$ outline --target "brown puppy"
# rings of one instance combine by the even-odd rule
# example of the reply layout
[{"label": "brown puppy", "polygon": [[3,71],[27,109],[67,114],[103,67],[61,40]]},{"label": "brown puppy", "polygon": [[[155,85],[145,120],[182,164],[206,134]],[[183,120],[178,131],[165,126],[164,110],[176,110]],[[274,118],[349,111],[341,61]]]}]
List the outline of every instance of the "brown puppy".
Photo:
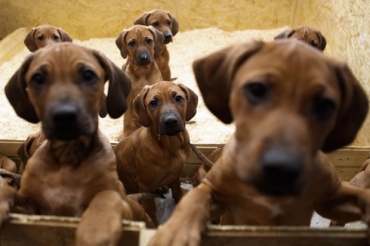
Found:
[{"label": "brown puppy", "polygon": [[[99,245],[103,242],[113,246],[118,242],[121,232],[121,222],[122,218],[147,221],[148,225],[153,224],[140,205],[127,198],[123,185],[119,180],[116,168],[116,158],[108,140],[98,129],[98,112],[105,99],[109,115],[113,118],[119,118],[127,108],[126,99],[130,89],[130,81],[126,74],[103,55],[98,52],[70,43],[60,43],[42,49],[29,56],[5,87],[6,96],[19,116],[33,123],[41,122],[46,139],[28,161],[22,176],[20,191],[5,187],[0,188],[0,201],[2,209],[0,215],[1,224],[6,219],[9,211],[46,215],[75,216],[83,216],[77,231],[77,245]],[[104,83],[109,80],[108,96],[104,97]]]},{"label": "brown puppy", "polygon": [[368,111],[368,100],[361,86],[345,63],[330,59],[306,44],[289,40],[265,43],[254,41],[237,44],[218,51],[195,61],[193,67],[198,85],[208,108],[221,120],[226,123],[235,120],[236,131],[224,148],[222,154],[199,186],[188,192],[182,199],[169,220],[160,228],[152,239],[150,245],[198,245],[207,221],[220,215],[221,224],[248,225],[309,225],[314,210],[323,216],[342,222],[360,220],[362,215],[365,221],[370,222],[370,191],[342,185],[334,167],[320,150],[331,151],[352,142]]},{"label": "brown puppy", "polygon": [[300,26],[295,28],[286,30],[275,37],[274,40],[284,39],[288,39],[291,38],[301,40],[322,51],[325,49],[327,43],[325,38],[321,33],[320,31],[312,28],[308,26]]},{"label": "brown puppy", "polygon": [[19,188],[20,180],[20,175],[16,173],[17,171],[17,167],[16,163],[9,158],[0,154],[0,186],[11,186],[15,188]]},{"label": "brown puppy", "polygon": [[170,56],[167,48],[165,44],[172,42],[173,38],[179,30],[179,25],[177,21],[169,12],[158,9],[155,9],[149,12],[146,12],[133,22],[136,25],[142,25],[151,26],[155,28],[159,31],[164,35],[164,44],[162,49],[160,53],[155,53],[155,61],[159,67],[164,81],[168,81],[172,80],[171,75],[171,71],[169,65]]},{"label": "brown puppy", "polygon": [[24,43],[28,49],[32,52],[34,52],[39,49],[45,47],[54,43],[63,42],[72,42],[73,40],[71,36],[62,29],[60,28],[55,27],[51,25],[42,25],[32,29],[25,38]]},{"label": "brown puppy", "polygon": [[[121,140],[114,149],[117,159],[117,169],[120,179],[123,183],[128,193],[147,192],[154,192],[159,188],[167,186],[171,187],[173,198],[178,202],[182,196],[179,177],[185,163],[190,153],[189,136],[185,126],[185,122],[191,119],[196,113],[198,98],[196,94],[184,85],[166,81],[162,81],[150,86],[145,86],[140,93],[134,100],[134,107],[137,114],[139,122],[143,127],[136,130],[128,137]],[[151,215],[152,219],[156,216]]]},{"label": "brown puppy", "polygon": [[135,130],[141,126],[137,120],[137,116],[134,111],[132,104],[133,100],[145,85],[151,85],[162,80],[162,76],[158,67],[154,60],[154,53],[160,53],[162,48],[163,38],[163,34],[152,27],[150,27],[139,25],[137,25],[123,31],[116,40],[116,44],[121,52],[121,56],[125,59],[127,58],[126,63],[123,67],[123,70],[127,73],[131,80],[132,86],[128,99],[128,109],[124,117],[123,138],[128,136]]}]

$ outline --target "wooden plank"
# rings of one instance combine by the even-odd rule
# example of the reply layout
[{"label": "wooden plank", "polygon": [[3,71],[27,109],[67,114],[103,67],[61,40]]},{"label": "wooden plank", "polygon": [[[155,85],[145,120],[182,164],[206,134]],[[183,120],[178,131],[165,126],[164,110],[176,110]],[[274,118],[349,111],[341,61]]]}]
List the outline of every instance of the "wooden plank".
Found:
[{"label": "wooden plank", "polygon": [[25,38],[29,31],[25,28],[20,28],[5,37],[0,43],[0,64],[3,62],[11,59],[19,52],[25,47],[23,42]]},{"label": "wooden plank", "polygon": [[[73,245],[74,243],[75,232],[80,220],[79,218],[68,217],[48,216],[25,215],[17,214],[10,214],[10,218],[9,222],[6,222],[1,231],[0,238],[0,244],[3,245],[21,246],[26,245],[32,245],[47,246],[51,245],[56,246]],[[145,224],[142,222],[126,221],[124,220],[122,224],[122,236],[120,241],[120,245],[126,245],[135,246],[139,245],[140,231],[145,228]]]},{"label": "wooden plank", "polygon": [[[201,246],[243,246],[247,245],[260,246],[285,246],[289,245],[300,246],[361,246],[367,245],[367,233],[366,229],[344,228],[337,227],[323,228],[297,227],[278,227],[234,226],[210,226],[205,236],[202,237]],[[144,229],[140,236],[140,241],[142,246],[147,245],[151,237],[155,234],[155,230]]]}]

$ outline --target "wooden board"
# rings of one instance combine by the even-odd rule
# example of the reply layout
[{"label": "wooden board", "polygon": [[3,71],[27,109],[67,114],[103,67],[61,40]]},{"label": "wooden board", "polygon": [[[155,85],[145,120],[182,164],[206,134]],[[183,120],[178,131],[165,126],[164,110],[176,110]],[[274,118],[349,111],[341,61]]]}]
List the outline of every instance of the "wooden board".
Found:
[{"label": "wooden board", "polygon": [[[8,223],[7,221],[1,231],[0,238],[0,245],[22,246],[27,245],[51,246],[73,245],[74,242],[75,232],[80,219],[78,218],[67,217],[49,216],[23,215],[19,214],[10,214],[10,219]],[[120,241],[120,245],[136,246],[139,245],[139,241],[140,231],[144,229],[146,225],[142,222],[123,221],[122,226],[122,237]]]}]

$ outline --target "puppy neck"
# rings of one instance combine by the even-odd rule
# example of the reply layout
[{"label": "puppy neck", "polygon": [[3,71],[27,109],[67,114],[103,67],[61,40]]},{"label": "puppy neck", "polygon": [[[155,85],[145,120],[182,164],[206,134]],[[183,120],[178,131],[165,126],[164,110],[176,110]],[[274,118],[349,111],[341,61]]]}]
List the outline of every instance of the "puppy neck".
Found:
[{"label": "puppy neck", "polygon": [[177,148],[173,148],[177,146],[179,147],[190,144],[188,133],[186,129],[183,130],[185,131],[180,132],[173,136],[164,135],[160,135],[156,129],[154,129],[156,128],[151,126],[147,128],[146,129],[147,133],[149,134],[152,141],[160,146],[164,149],[175,149]]},{"label": "puppy neck", "polygon": [[129,75],[130,77],[141,78],[151,78],[153,77],[153,73],[157,72],[160,73],[159,69],[156,63],[154,62],[151,63],[145,66],[138,66],[131,62],[128,62],[126,71]]},{"label": "puppy neck", "polygon": [[88,157],[92,151],[94,151],[99,147],[99,143],[97,133],[90,137],[82,136],[76,139],[68,141],[54,140],[48,140],[49,149],[51,154],[57,163],[64,164],[78,165],[84,161]]}]

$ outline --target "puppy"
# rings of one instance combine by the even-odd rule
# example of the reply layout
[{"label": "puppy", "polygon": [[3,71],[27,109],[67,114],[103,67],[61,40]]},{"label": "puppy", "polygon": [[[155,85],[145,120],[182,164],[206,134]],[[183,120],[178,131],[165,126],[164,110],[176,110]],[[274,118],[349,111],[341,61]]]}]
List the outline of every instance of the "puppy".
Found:
[{"label": "puppy", "polygon": [[323,216],[342,222],[354,221],[362,219],[369,224],[370,218],[370,191],[343,185],[340,180],[334,167],[322,151],[330,152],[352,142],[368,112],[368,102],[365,92],[346,64],[324,56],[322,53],[303,43],[289,40],[268,43],[253,41],[233,45],[196,60],[193,64],[194,73],[205,103],[212,113],[225,123],[235,122],[236,130],[224,148],[221,155],[199,186],[188,192],[182,199],[169,220],[157,230],[149,245],[199,245],[207,221],[220,216],[220,224],[237,225],[309,225],[313,212],[316,211]]},{"label": "puppy", "polygon": [[39,49],[50,45],[54,43],[65,42],[72,42],[73,40],[71,36],[66,32],[63,29],[55,27],[51,25],[42,25],[32,29],[27,35],[24,41],[25,46],[32,52],[34,52]]},{"label": "puppy", "polygon": [[[196,109],[198,101],[198,97],[192,90],[181,84],[177,84],[167,81],[160,81],[151,86],[145,86],[135,99],[133,105],[138,116],[138,120],[142,127],[134,131],[129,137],[122,139],[114,149],[117,159],[117,168],[118,174],[126,189],[129,194],[140,192],[155,192],[157,189],[168,186],[171,188],[173,197],[178,202],[182,196],[179,177],[185,163],[190,153],[189,136],[184,123],[196,115]],[[151,214],[152,219],[155,219],[155,215]]]},{"label": "puppy", "polygon": [[325,38],[321,33],[320,31],[312,28],[308,26],[300,26],[295,28],[286,30],[275,37],[274,40],[284,39],[288,39],[291,38],[300,40],[307,43],[313,47],[314,47],[322,51],[324,51],[325,48],[327,43]]},{"label": "puppy", "polygon": [[[99,52],[70,43],[60,43],[41,49],[28,57],[5,87],[6,96],[18,115],[29,122],[35,123],[42,121],[42,130],[46,139],[28,160],[23,173],[19,192],[9,187],[1,187],[0,192],[0,222],[3,223],[10,211],[33,214],[82,217],[76,233],[76,245],[99,245],[103,244],[116,245],[120,237],[122,229],[121,219],[145,220],[149,226],[153,226],[151,220],[140,205],[127,197],[123,185],[119,180],[116,168],[116,158],[108,140],[98,129],[98,112],[105,99],[108,113],[113,118],[119,118],[127,108],[126,100],[131,86],[130,81],[125,73]],[[104,84],[108,79],[109,85],[107,97],[104,96]]]},{"label": "puppy", "polygon": [[170,56],[167,48],[165,44],[172,42],[173,38],[179,30],[179,23],[169,12],[158,9],[155,9],[149,12],[146,12],[133,22],[136,25],[142,25],[151,26],[155,28],[163,34],[164,38],[164,44],[162,49],[160,53],[155,54],[155,61],[159,67],[164,81],[168,81],[172,80],[171,75],[171,71],[169,65]]},{"label": "puppy", "polygon": [[129,76],[132,82],[132,88],[128,98],[128,109],[124,117],[123,137],[129,136],[133,131],[141,126],[137,121],[137,115],[135,115],[132,103],[134,99],[145,85],[151,85],[162,80],[162,76],[158,67],[154,60],[154,54],[159,54],[163,46],[163,34],[152,27],[149,27],[140,25],[136,25],[128,29],[123,30],[116,40],[116,46],[120,49],[121,55],[125,60],[127,58],[126,63],[123,67],[123,69]]}]

